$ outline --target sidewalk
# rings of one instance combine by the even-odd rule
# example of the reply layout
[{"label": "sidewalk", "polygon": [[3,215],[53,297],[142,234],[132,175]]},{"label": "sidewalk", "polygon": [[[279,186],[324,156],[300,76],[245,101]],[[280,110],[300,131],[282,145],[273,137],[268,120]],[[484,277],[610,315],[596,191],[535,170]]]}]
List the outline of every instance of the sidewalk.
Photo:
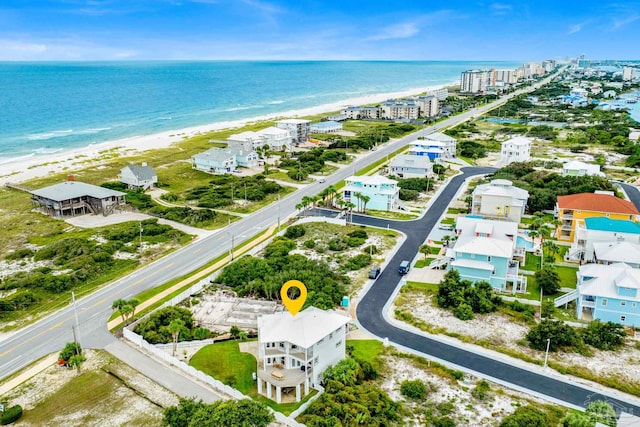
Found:
[{"label": "sidewalk", "polygon": [[209,403],[226,398],[204,385],[165,364],[159,362],[155,359],[148,355],[131,346],[126,344],[119,340],[115,340],[104,348],[104,349],[115,357],[138,371],[153,381],[171,391],[177,395],[184,398],[194,398]]}]

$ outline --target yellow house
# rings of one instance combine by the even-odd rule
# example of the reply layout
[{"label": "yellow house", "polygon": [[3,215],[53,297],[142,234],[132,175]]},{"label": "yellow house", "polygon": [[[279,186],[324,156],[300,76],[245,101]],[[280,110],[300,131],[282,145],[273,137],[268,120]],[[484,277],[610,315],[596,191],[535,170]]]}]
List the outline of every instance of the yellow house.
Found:
[{"label": "yellow house", "polygon": [[583,193],[563,196],[558,196],[556,206],[557,218],[560,222],[556,231],[557,241],[573,242],[577,224],[583,223],[586,218],[604,216],[611,219],[624,220],[630,220],[638,223],[640,213],[633,203],[614,196],[612,192],[606,192],[587,193]]}]

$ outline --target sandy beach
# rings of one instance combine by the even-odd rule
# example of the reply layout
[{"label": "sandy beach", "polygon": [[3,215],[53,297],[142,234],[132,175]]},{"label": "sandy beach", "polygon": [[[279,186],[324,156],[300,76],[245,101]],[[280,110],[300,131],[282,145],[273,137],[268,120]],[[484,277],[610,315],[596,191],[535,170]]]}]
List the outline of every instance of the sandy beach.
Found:
[{"label": "sandy beach", "polygon": [[209,132],[242,127],[250,123],[278,118],[292,118],[320,114],[339,110],[347,106],[377,103],[393,98],[399,98],[415,95],[426,91],[454,85],[459,82],[453,82],[448,84],[412,89],[400,92],[369,95],[303,109],[281,112],[238,120],[221,122],[146,135],[137,136],[90,145],[86,147],[48,155],[20,158],[0,164],[0,186],[9,183],[19,183],[32,179],[46,176],[52,173],[73,172],[74,163],[82,162],[81,169],[92,165],[90,159],[99,157],[102,152],[114,150],[119,155],[129,155],[153,149],[165,148],[186,138]]}]

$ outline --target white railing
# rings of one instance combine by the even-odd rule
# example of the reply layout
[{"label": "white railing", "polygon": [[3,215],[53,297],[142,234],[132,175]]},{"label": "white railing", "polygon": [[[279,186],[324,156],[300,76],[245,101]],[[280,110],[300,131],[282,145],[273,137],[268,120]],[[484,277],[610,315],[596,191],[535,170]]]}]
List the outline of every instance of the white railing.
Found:
[{"label": "white railing", "polygon": [[[237,390],[192,367],[170,355],[160,348],[147,342],[143,337],[135,333],[127,328],[123,328],[123,334],[124,338],[130,341],[160,360],[177,368],[184,372],[188,375],[208,385],[217,391],[225,394],[235,399],[251,399]],[[304,425],[295,421],[294,416],[288,417],[281,413],[271,410],[276,420],[290,427],[304,427]],[[310,403],[313,399],[305,403]]]},{"label": "white railing", "polygon": [[577,290],[568,293],[555,299],[554,300],[554,306],[556,307],[560,307],[560,306],[573,301],[577,299],[579,295]]},{"label": "white railing", "polygon": [[449,261],[449,259],[445,257],[446,258],[439,258],[434,260],[430,262],[429,267],[431,269],[438,268],[444,265],[447,265]]}]

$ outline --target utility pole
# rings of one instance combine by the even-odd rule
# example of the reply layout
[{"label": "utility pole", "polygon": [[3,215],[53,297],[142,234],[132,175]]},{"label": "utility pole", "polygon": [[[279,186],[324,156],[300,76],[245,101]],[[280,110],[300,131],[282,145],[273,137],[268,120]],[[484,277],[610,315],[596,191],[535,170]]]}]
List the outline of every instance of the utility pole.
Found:
[{"label": "utility pole", "polygon": [[244,183],[244,200],[247,201],[247,190],[246,183]]},{"label": "utility pole", "polygon": [[548,338],[547,340],[546,353],[545,351],[544,366],[542,367],[547,368],[547,363],[549,350],[550,344],[550,338]]},{"label": "utility pole", "polygon": [[78,316],[76,303],[74,291],[72,291],[72,301],[73,305],[76,324],[74,330],[74,341],[76,337],[76,327],[77,329],[77,335],[78,335],[77,339],[77,343],[82,347],[80,333]]},{"label": "utility pole", "polygon": [[143,229],[140,221],[139,223],[139,247],[140,257],[142,257],[142,233]]},{"label": "utility pole", "polygon": [[278,232],[280,232],[280,201],[281,197],[279,193],[278,195],[278,200],[277,204],[278,208],[278,222],[277,220],[278,226]]},{"label": "utility pole", "polygon": [[540,291],[540,318],[542,321],[542,313],[543,295],[543,289],[541,286]]}]

